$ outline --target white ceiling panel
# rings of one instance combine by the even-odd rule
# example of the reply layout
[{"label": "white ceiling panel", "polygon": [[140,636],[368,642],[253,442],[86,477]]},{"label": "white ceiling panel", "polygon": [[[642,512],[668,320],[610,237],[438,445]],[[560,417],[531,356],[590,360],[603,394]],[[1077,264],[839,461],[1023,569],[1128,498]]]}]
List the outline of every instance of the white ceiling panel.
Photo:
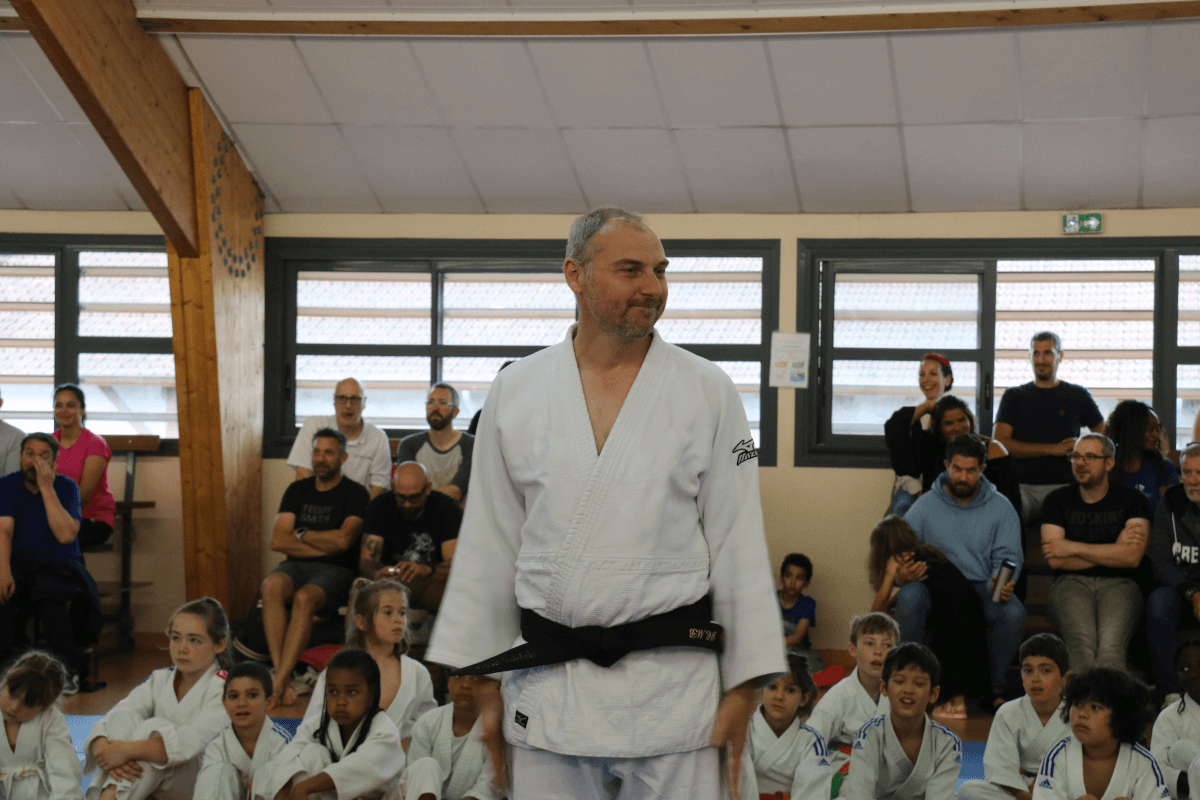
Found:
[{"label": "white ceiling panel", "polygon": [[380,212],[382,208],[371,191],[354,156],[335,126],[268,125],[242,124],[233,126],[238,140],[253,163],[261,180],[285,212]]},{"label": "white ceiling panel", "polygon": [[5,40],[14,54],[19,58],[58,115],[67,122],[88,122],[87,118],[63,81],[31,35],[25,34],[4,34]]},{"label": "white ceiling panel", "polygon": [[885,36],[774,37],[768,43],[785,124],[790,127],[889,124],[898,122],[887,40]]},{"label": "white ceiling panel", "polygon": [[894,127],[860,127],[852,128],[789,129],[789,141],[799,181],[802,203],[806,212],[896,212],[908,210],[903,164],[898,129]]},{"label": "white ceiling panel", "polygon": [[564,132],[567,148],[590,205],[594,207],[612,204],[632,208],[645,213],[684,213],[694,211],[670,134],[662,130],[643,129],[639,130],[569,130]]},{"label": "white ceiling panel", "polygon": [[1020,54],[1022,114],[1024,120],[1058,120],[1138,116],[1144,112],[1148,46],[1146,25],[1131,26],[1091,26],[1071,28],[1026,29],[1017,34]]},{"label": "white ceiling panel", "polygon": [[905,126],[904,138],[913,212],[1019,210],[1021,206],[1019,179],[1020,159],[1020,125],[1012,123],[933,126]]},{"label": "white ceiling panel", "polygon": [[132,210],[145,211],[147,207],[135,188],[125,174],[123,169],[116,160],[108,146],[92,126],[86,123],[71,123],[70,128],[79,142],[95,161],[107,177],[113,190],[120,196],[127,207]]},{"label": "white ceiling panel", "polygon": [[1200,195],[1200,116],[1148,120],[1146,132],[1144,191],[1143,203],[1145,207],[1178,207],[1195,206]]},{"label": "white ceiling panel", "polygon": [[499,129],[463,129],[454,131],[453,136],[467,165],[468,171],[484,202],[489,213],[578,213],[586,207],[558,132],[552,129],[534,130]]},{"label": "white ceiling panel", "polygon": [[186,36],[179,39],[189,59],[228,123],[310,124],[331,123],[332,119],[293,41],[285,38],[251,37]]},{"label": "white ceiling panel", "polygon": [[736,212],[741,213],[769,213],[796,212],[800,210],[785,137],[782,129],[753,129],[679,130],[674,134],[698,213]]},{"label": "white ceiling panel", "polygon": [[670,127],[726,127],[780,125],[781,120],[771,81],[770,70],[763,41],[759,39],[724,39],[719,36],[685,40],[654,40],[648,46]]},{"label": "white ceiling panel", "polygon": [[465,168],[448,131],[440,128],[343,127],[342,132],[386,213],[482,213],[484,208],[471,184]]},{"label": "white ceiling panel", "polygon": [[529,47],[539,76],[546,93],[556,125],[563,127],[588,128],[621,127],[663,127],[665,122],[644,44],[639,41],[531,41]]},{"label": "white ceiling panel", "polygon": [[7,185],[26,208],[51,210],[127,210],[127,205],[113,189],[107,176],[81,144],[66,123],[0,124],[0,184]]},{"label": "white ceiling panel", "polygon": [[459,40],[415,41],[412,45],[420,67],[434,95],[434,100],[445,122],[455,127],[514,127],[547,128],[552,122],[524,42],[514,40],[472,39]]},{"label": "white ceiling panel", "polygon": [[1200,114],[1200,22],[1189,22],[1155,25],[1150,31],[1150,72],[1148,110],[1150,115]]},{"label": "white ceiling panel", "polygon": [[1008,31],[996,32],[944,32],[932,34],[896,35],[892,38],[901,119],[907,124],[918,123],[928,124],[967,122],[1016,121],[1019,117],[1019,72],[1017,64],[1015,34]]},{"label": "white ceiling panel", "polygon": [[1065,208],[1128,208],[1137,206],[1141,152],[1141,120],[1111,120],[1029,123],[1022,125],[1022,143],[1025,207],[1031,210]]},{"label": "white ceiling panel", "polygon": [[60,116],[50,104],[19,58],[6,43],[13,37],[0,35],[0,122],[60,122]]},{"label": "white ceiling panel", "polygon": [[397,39],[373,39],[362,41],[298,38],[296,44],[335,120],[339,124],[406,126],[438,125],[442,122],[416,65],[416,61],[407,42]]}]

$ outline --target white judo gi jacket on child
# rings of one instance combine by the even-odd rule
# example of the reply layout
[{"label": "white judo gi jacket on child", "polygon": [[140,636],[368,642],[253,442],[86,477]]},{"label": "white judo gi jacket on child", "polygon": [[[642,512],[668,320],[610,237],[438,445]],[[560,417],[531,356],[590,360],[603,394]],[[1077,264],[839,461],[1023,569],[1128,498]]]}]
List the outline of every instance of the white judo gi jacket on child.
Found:
[{"label": "white judo gi jacket on child", "polygon": [[[324,771],[333,781],[336,791],[313,795],[321,800],[353,800],[357,798],[399,798],[395,788],[406,761],[396,726],[386,714],[376,713],[368,729],[364,734],[361,721],[346,743],[342,741],[339,725],[332,719],[328,721],[326,745],[316,741],[315,734],[320,725],[320,717],[309,717],[302,722],[293,738],[270,763],[262,779],[255,779],[254,800],[272,800],[289,781],[298,782]],[[366,737],[353,753],[344,754],[361,735]]]},{"label": "white judo gi jacket on child", "polygon": [[277,754],[282,751],[290,739],[290,735],[267,717],[256,742],[253,759],[247,754],[232,727],[226,727],[205,749],[201,768],[196,781],[194,797],[204,800],[243,800],[251,795],[252,786],[256,778],[261,781],[267,775],[264,771]]},{"label": "white judo gi jacket on child", "polygon": [[744,775],[742,797],[746,800],[756,800],[760,794],[773,794],[782,790],[794,800],[829,800],[834,772],[825,742],[820,733],[795,719],[782,735],[777,736],[759,709],[752,717],[747,744],[747,757],[743,759]]},{"label": "white judo gi jacket on child", "polygon": [[6,736],[0,735],[0,798],[7,800],[82,800],[82,768],[72,742],[69,729],[62,713],[58,708],[51,706],[20,726],[15,748],[10,747]]},{"label": "white judo gi jacket on child", "polygon": [[708,747],[720,692],[757,677],[786,671],[774,587],[764,538],[756,452],[738,391],[718,366],[663,341],[655,332],[644,362],[598,455],[570,334],[565,341],[517,361],[498,375],[488,395],[477,433],[467,505],[449,582],[426,659],[453,667],[469,666],[520,644],[520,608],[568,627],[621,625],[689,605],[711,593],[715,620],[725,628],[725,653],[682,647],[633,652],[606,669],[585,659],[504,674],[504,738],[514,745],[579,756],[630,758],[689,752]]},{"label": "white judo gi jacket on child", "polygon": [[[405,655],[401,655],[401,684],[389,707],[383,711],[396,725],[399,731],[401,740],[411,738],[413,725],[420,716],[428,711],[437,707],[437,703],[433,695],[433,684],[428,670],[424,665]],[[304,718],[319,717],[324,706],[325,699],[326,671],[322,670],[312,692],[311,700],[305,712]]]},{"label": "white judo gi jacket on child", "polygon": [[[1124,797],[1134,800],[1169,800],[1170,792],[1164,781],[1163,773],[1150,751],[1140,745],[1122,743],[1109,785],[1099,800],[1113,800]],[[1076,800],[1086,793],[1083,771],[1083,746],[1072,736],[1068,736],[1055,745],[1045,756],[1033,790],[1033,800]]]},{"label": "white judo gi jacket on child", "polygon": [[984,753],[984,766],[985,780],[966,781],[959,790],[959,800],[1011,800],[1012,794],[1001,787],[1028,791],[1047,752],[1058,742],[1071,734],[1069,724],[1062,720],[1061,713],[1064,706],[1060,705],[1044,726],[1027,695],[1003,704],[997,711],[990,730]]},{"label": "white judo gi jacket on child", "polygon": [[1180,714],[1180,702],[1173,703],[1160,712],[1153,726],[1151,738],[1151,751],[1163,772],[1165,781],[1173,796],[1176,792],[1180,771],[1186,772],[1195,759],[1200,756],[1200,706],[1186,693],[1183,697],[1183,708]]},{"label": "white judo gi jacket on child", "polygon": [[922,744],[915,764],[909,760],[894,731],[889,714],[876,717],[862,726],[854,744],[849,773],[840,788],[839,797],[845,800],[948,800],[954,796],[962,760],[962,745],[957,735],[948,728],[925,717]]},{"label": "white judo gi jacket on child", "polygon": [[492,800],[494,795],[489,782],[489,770],[486,766],[484,749],[480,739],[480,724],[479,719],[464,737],[455,737],[453,731],[453,705],[449,704],[424,713],[414,727],[408,754],[408,765],[403,779],[406,800],[418,800],[422,794],[429,793],[442,800],[460,800],[464,797],[471,797],[477,800]]},{"label": "white judo gi jacket on child", "polygon": [[141,800],[153,793],[160,798],[191,798],[202,755],[206,746],[229,722],[222,700],[225,673],[215,661],[181,700],[176,698],[174,684],[176,669],[172,667],[156,670],[115,706],[93,727],[85,742],[85,773],[97,770],[91,752],[92,741],[101,736],[116,740],[137,740],[150,738],[156,734],[162,738],[169,760],[163,766],[142,761],[143,774],[137,781],[119,781],[103,773],[89,785],[86,797],[95,799],[106,785],[117,785],[119,800]]},{"label": "white judo gi jacket on child", "polygon": [[890,702],[882,693],[874,700],[861,685],[856,668],[828,690],[824,697],[819,700],[806,724],[820,733],[824,738],[831,753],[832,765],[836,772],[850,757],[837,749],[842,746],[851,747],[863,724],[881,714],[886,715],[890,713]]}]

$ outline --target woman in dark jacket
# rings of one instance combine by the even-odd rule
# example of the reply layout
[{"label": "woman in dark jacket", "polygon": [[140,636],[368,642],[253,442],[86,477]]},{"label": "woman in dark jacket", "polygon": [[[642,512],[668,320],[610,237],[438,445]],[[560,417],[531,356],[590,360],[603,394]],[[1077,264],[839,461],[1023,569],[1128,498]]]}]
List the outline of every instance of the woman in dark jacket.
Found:
[{"label": "woman in dark jacket", "polygon": [[925,399],[920,405],[900,407],[885,424],[885,441],[896,477],[887,513],[904,514],[921,492],[921,473],[918,459],[924,439],[928,438],[931,428],[930,414],[935,402],[953,385],[953,372],[949,361],[941,355],[931,353],[923,356],[918,373],[918,385]]}]

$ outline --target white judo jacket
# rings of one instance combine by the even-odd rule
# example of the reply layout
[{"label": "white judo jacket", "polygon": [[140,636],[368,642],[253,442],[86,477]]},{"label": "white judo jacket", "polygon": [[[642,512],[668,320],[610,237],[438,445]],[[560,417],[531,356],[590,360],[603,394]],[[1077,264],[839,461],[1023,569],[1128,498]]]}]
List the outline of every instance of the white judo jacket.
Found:
[{"label": "white judo jacket", "polygon": [[657,332],[601,453],[597,452],[572,344],[573,329],[563,342],[522,359],[499,374],[488,396],[477,433],[468,500],[452,571],[426,659],[456,668],[476,663],[519,644],[521,607],[566,626],[614,626],[666,612],[712,595],[715,620],[726,628],[724,654],[687,647],[633,652],[608,669],[584,660],[508,673],[504,676],[505,737],[511,744],[578,756],[641,757],[692,751],[708,745],[720,691],[757,677],[785,672],[782,639],[763,531],[757,456],[742,403],[731,380],[714,364],[662,341]]}]

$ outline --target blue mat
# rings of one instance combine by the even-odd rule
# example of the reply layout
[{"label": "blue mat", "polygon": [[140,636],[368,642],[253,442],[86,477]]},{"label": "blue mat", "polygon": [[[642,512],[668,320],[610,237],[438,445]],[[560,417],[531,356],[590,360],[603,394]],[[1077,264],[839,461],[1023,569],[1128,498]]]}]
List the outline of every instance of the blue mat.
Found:
[{"label": "blue mat", "polygon": [[957,787],[961,787],[962,783],[968,780],[984,779],[983,757],[985,746],[984,742],[963,741],[963,749],[962,766]]}]

